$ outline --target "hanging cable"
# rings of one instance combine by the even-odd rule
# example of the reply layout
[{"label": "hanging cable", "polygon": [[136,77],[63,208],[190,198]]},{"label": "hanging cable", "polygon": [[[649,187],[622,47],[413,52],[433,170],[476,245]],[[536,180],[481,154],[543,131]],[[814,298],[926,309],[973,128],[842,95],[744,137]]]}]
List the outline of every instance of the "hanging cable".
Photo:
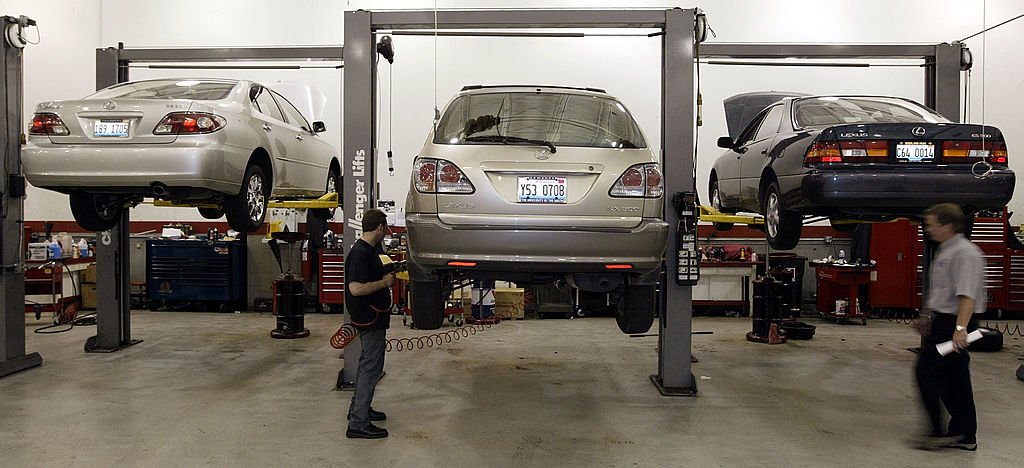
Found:
[{"label": "hanging cable", "polygon": [[[1002,22],[996,25],[982,30],[957,41],[955,42],[962,42],[996,28],[1021,18],[1024,17],[1024,13],[1015,17]],[[984,23],[983,26],[984,29]]]}]

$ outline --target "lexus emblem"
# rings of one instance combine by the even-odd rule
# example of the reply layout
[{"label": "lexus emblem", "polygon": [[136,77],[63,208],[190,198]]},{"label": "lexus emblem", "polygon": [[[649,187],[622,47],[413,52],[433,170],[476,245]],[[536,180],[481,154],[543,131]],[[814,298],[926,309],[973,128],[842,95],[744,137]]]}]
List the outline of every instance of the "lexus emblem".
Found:
[{"label": "lexus emblem", "polygon": [[540,160],[546,160],[550,158],[551,157],[551,153],[547,150],[546,149],[542,149],[535,154],[536,158]]},{"label": "lexus emblem", "polygon": [[923,127],[914,127],[912,130],[912,134],[916,136],[921,136],[925,135],[926,131]]},{"label": "lexus emblem", "polygon": [[102,106],[104,109],[109,110],[113,110],[117,106],[116,102],[112,101],[105,101]]}]

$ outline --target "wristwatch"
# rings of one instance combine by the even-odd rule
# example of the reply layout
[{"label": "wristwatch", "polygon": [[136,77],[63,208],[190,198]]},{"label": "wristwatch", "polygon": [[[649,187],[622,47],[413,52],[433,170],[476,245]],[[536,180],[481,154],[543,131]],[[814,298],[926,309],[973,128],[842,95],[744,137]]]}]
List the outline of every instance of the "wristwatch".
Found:
[{"label": "wristwatch", "polygon": [[967,327],[960,325],[956,325],[955,329],[957,330],[955,331],[965,331]]}]

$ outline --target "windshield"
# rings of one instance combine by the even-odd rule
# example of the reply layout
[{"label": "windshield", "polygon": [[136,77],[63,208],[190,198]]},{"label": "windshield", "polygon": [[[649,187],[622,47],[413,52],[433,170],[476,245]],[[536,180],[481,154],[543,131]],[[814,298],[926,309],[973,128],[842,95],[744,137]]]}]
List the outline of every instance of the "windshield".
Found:
[{"label": "windshield", "polygon": [[237,83],[230,81],[190,80],[153,80],[119,84],[106,88],[86,97],[86,99],[107,99],[120,98],[143,99],[179,99],[202,100],[219,100],[225,98]]},{"label": "windshield", "polygon": [[917,104],[903,99],[891,98],[816,97],[796,100],[793,105],[793,115],[798,127],[844,124],[850,124],[926,122],[931,123],[948,122],[948,120]]},{"label": "windshield", "polygon": [[480,138],[499,136],[548,143],[559,146],[630,148],[644,148],[645,143],[635,122],[622,105],[613,99],[602,97],[559,93],[507,92],[503,93],[471,94],[459,97],[448,108],[439,122],[434,141],[437,144],[502,144],[493,138]]}]

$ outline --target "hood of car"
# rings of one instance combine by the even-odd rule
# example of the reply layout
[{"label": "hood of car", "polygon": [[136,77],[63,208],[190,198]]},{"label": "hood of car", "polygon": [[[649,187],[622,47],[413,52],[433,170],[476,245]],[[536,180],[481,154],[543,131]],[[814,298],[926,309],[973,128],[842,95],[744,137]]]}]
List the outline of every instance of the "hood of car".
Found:
[{"label": "hood of car", "polygon": [[785,98],[790,97],[808,96],[808,93],[768,91],[770,92],[753,92],[736,95],[723,100],[725,109],[729,137],[735,141],[741,132],[757,114],[772,104]]}]

